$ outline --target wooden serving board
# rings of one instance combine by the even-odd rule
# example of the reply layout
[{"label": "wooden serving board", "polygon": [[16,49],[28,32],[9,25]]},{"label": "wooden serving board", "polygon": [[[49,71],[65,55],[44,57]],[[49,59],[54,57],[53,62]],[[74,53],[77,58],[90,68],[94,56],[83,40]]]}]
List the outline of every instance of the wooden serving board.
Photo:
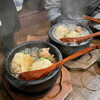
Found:
[{"label": "wooden serving board", "polygon": [[5,77],[3,73],[3,82],[7,90],[14,100],[64,100],[67,95],[71,92],[72,88],[70,74],[68,70],[64,67],[62,67],[62,72],[56,83],[52,88],[51,90],[50,90],[46,93],[42,95],[37,96],[35,97],[31,95],[33,94],[29,95],[31,94],[25,94],[17,90],[14,89],[16,88],[14,88],[10,85],[8,81]]}]

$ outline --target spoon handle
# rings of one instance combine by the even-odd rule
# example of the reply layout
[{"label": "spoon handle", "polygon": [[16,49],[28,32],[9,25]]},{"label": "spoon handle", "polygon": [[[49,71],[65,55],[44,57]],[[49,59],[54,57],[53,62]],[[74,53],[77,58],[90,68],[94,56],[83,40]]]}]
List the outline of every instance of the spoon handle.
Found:
[{"label": "spoon handle", "polygon": [[80,37],[73,38],[65,37],[67,38],[62,38],[60,39],[61,41],[71,43],[72,42],[79,43],[83,41],[85,41],[91,38],[98,36],[100,36],[100,31],[98,32],[84,36]]},{"label": "spoon handle", "polygon": [[98,49],[100,48],[100,44],[94,46],[92,46],[83,50],[80,51],[62,60],[46,68],[39,70],[32,71],[24,72],[20,74],[19,75],[19,79],[27,80],[30,81],[40,79],[44,77],[50,73],[54,70],[56,69],[65,63],[74,59],[89,52],[93,50]]},{"label": "spoon handle", "polygon": [[83,15],[82,17],[89,20],[99,23],[100,23],[100,20],[94,18],[86,15]]},{"label": "spoon handle", "polygon": [[[99,44],[92,46],[78,52],[70,56],[69,56],[66,58],[54,64],[55,65],[58,67],[59,66],[63,65],[63,64],[76,58],[87,53],[96,49],[99,49],[100,48],[100,44]],[[53,65],[52,64],[52,66],[53,66]]]},{"label": "spoon handle", "polygon": [[81,37],[75,39],[76,41],[75,42],[77,43],[81,43],[79,42],[85,41],[91,38],[98,36],[100,36],[100,31],[92,34],[91,34]]}]

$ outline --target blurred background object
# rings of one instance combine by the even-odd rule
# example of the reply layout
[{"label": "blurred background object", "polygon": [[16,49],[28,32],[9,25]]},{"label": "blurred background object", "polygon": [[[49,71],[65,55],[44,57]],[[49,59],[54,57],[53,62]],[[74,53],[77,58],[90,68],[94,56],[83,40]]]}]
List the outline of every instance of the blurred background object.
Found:
[{"label": "blurred background object", "polygon": [[19,11],[23,8],[23,4],[24,0],[14,0],[14,1],[17,11]]}]

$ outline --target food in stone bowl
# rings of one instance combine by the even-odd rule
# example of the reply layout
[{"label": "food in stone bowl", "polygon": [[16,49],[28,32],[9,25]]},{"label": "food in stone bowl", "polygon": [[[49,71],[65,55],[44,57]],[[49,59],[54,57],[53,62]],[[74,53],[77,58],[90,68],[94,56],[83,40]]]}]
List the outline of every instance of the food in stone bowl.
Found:
[{"label": "food in stone bowl", "polygon": [[66,57],[77,52],[86,48],[90,45],[91,41],[91,39],[90,39],[86,41],[84,41],[80,43],[73,42],[71,43],[64,42],[59,39],[63,38],[70,37],[70,38],[79,37],[85,36],[91,34],[92,34],[92,32],[88,27],[83,25],[83,24],[76,22],[62,22],[64,23],[59,23],[51,27],[49,31],[49,36],[50,42],[58,47],[63,55],[63,57]]},{"label": "food in stone bowl", "polygon": [[11,85],[20,90],[26,92],[34,93],[35,94],[39,94],[43,93],[47,91],[54,85],[56,81],[59,76],[61,69],[61,67],[57,68],[57,69],[50,73],[46,76],[40,79],[34,80],[28,80],[20,79],[19,76],[22,73],[36,70],[43,69],[54,64],[55,63],[61,60],[62,60],[62,56],[60,52],[55,46],[51,44],[46,42],[35,41],[32,41],[28,42],[21,44],[16,47],[10,52],[9,53],[5,58],[3,64],[3,71],[6,78],[9,82]]},{"label": "food in stone bowl", "polygon": [[32,48],[27,48],[23,50],[18,52],[19,53],[16,53],[11,62],[11,67],[10,65],[11,73],[16,76],[17,76],[21,73],[29,71],[40,70],[38,69],[43,69],[54,64],[56,62],[53,54],[50,54],[49,50],[51,49],[49,48],[40,48],[34,47]]}]

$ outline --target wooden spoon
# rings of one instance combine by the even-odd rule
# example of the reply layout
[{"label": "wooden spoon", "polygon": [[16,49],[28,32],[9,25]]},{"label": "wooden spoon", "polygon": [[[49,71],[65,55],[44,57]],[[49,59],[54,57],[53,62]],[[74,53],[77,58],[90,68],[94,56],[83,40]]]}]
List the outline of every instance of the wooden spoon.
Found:
[{"label": "wooden spoon", "polygon": [[86,15],[83,15],[82,17],[89,20],[99,23],[100,23],[100,20],[94,18]]},{"label": "wooden spoon", "polygon": [[74,59],[89,52],[93,50],[98,49],[100,48],[100,44],[94,46],[92,46],[83,50],[76,53],[58,62],[46,68],[38,70],[30,71],[21,73],[20,75],[19,73],[19,79],[26,80],[30,81],[40,79],[44,77],[59,67],[65,63]]},{"label": "wooden spoon", "polygon": [[73,43],[71,42],[79,43],[83,41],[85,41],[91,38],[98,36],[100,36],[100,31],[98,32],[84,36],[83,37],[71,38],[65,37],[67,38],[61,38],[60,40],[64,42]]}]

